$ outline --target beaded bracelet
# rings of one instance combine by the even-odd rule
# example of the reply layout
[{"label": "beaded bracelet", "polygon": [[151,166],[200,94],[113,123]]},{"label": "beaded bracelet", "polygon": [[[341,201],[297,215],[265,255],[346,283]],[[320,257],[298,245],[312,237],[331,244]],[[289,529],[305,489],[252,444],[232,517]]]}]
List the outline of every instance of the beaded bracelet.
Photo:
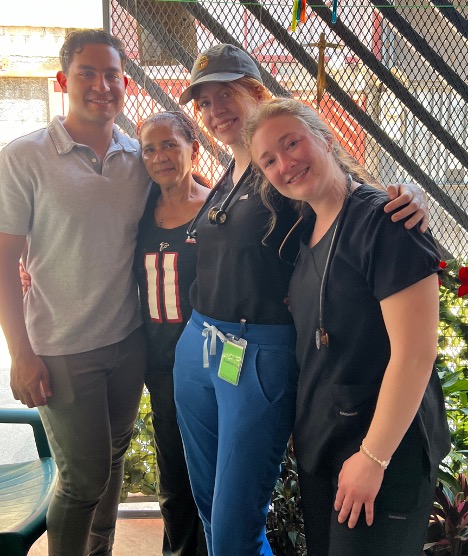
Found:
[{"label": "beaded bracelet", "polygon": [[387,460],[380,460],[375,456],[371,453],[365,445],[363,440],[361,444],[360,448],[365,455],[376,463],[381,467],[386,470],[391,460],[391,457]]}]

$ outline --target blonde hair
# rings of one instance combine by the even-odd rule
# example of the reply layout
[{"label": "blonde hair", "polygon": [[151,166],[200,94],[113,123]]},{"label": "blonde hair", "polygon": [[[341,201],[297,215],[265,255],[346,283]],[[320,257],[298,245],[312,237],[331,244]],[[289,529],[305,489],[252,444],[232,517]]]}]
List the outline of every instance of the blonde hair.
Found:
[{"label": "blonde hair", "polygon": [[[263,102],[255,113],[244,126],[244,141],[250,150],[253,136],[258,129],[269,119],[283,115],[287,115],[297,119],[317,141],[331,148],[331,154],[338,167],[346,174],[350,174],[355,181],[368,184],[380,189],[384,189],[363,166],[358,163],[338,142],[332,130],[314,109],[298,100],[287,98],[277,98]],[[260,194],[264,203],[272,213],[272,217],[267,235],[272,231],[276,223],[276,213],[272,205],[271,196],[273,187],[265,177],[259,168],[254,163],[254,168],[257,174],[256,187],[260,189]],[[304,202],[295,202],[298,213],[303,213],[310,209]]]}]

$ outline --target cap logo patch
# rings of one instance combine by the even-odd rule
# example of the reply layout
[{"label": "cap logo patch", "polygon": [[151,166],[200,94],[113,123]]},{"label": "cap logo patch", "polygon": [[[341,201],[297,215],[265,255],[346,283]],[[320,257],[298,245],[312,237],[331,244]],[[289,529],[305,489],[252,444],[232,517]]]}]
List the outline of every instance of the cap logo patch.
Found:
[{"label": "cap logo patch", "polygon": [[209,61],[207,56],[204,55],[200,57],[197,62],[197,69],[200,71],[204,70],[207,66]]}]

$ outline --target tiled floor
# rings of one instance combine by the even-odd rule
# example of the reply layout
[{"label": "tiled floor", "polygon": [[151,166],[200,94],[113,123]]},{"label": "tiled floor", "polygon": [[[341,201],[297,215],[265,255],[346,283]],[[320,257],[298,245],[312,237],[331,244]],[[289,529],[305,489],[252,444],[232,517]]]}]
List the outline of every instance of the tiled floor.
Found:
[{"label": "tiled floor", "polygon": [[[162,552],[163,524],[161,518],[155,519],[150,518],[140,519],[131,518],[127,519],[119,518],[117,522],[116,537],[113,552],[113,556],[160,556]],[[33,546],[29,551],[28,556],[47,556],[47,539],[45,533]]]}]

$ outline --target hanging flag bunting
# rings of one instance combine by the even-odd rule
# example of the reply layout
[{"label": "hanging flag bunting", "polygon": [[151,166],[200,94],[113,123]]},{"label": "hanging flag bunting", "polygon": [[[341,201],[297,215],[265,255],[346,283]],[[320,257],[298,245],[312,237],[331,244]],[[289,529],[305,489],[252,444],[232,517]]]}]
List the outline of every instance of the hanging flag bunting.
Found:
[{"label": "hanging flag bunting", "polygon": [[301,0],[301,4],[300,19],[301,22],[304,23],[306,22],[306,1],[308,0]]},{"label": "hanging flag bunting", "polygon": [[293,5],[292,16],[291,27],[291,31],[294,32],[296,31],[297,25],[297,14],[298,10],[299,0],[294,0]]},{"label": "hanging flag bunting", "polygon": [[291,31],[294,32],[296,31],[298,22],[304,23],[306,20],[306,4],[307,0],[294,0],[293,4],[291,24]]},{"label": "hanging flag bunting", "polygon": [[332,24],[335,24],[337,20],[337,14],[338,0],[333,0],[332,11],[332,16],[331,20]]}]

